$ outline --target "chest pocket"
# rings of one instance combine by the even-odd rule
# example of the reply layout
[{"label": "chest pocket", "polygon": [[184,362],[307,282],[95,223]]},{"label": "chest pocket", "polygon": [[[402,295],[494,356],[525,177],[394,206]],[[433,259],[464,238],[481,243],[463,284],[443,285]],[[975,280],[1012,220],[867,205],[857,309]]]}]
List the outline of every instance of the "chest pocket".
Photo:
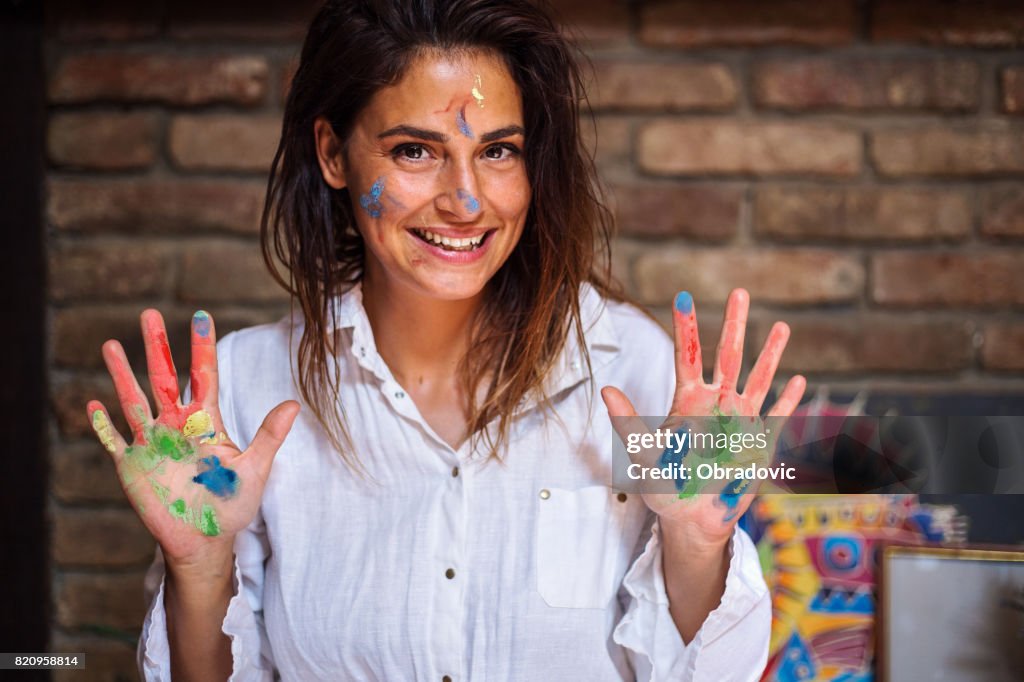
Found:
[{"label": "chest pocket", "polygon": [[606,486],[591,486],[575,490],[553,488],[542,491],[538,500],[537,555],[537,589],[544,601],[551,607],[582,608],[605,608],[616,593],[626,569],[646,515],[646,508],[640,496],[621,494]]}]

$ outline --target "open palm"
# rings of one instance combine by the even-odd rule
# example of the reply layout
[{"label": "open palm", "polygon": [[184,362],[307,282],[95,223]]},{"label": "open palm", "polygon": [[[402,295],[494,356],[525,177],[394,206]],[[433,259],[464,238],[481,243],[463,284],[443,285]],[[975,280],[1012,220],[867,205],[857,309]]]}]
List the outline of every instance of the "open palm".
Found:
[{"label": "open palm", "polygon": [[114,460],[123,489],[142,520],[169,559],[186,561],[204,551],[211,543],[232,542],[235,535],[252,521],[259,506],[272,461],[300,408],[293,400],[282,403],[270,411],[249,447],[243,453],[225,433],[219,409],[214,323],[207,313],[198,311],[192,319],[191,338],[192,361],[191,376],[192,402],[183,405],[163,320],[158,310],[144,310],[141,319],[149,376],[158,412],[156,418],[133,373],[121,344],[112,339],[103,345],[103,355],[134,440],[130,446],[114,428],[105,407],[97,401],[90,401],[87,408],[95,432]]},{"label": "open palm", "polygon": [[[735,289],[729,296],[711,384],[704,381],[702,358],[694,304],[689,294],[682,292],[676,298],[673,315],[675,338],[676,391],[664,427],[673,430],[680,425],[679,417],[703,417],[718,416],[732,419],[746,434],[763,431],[763,423],[759,415],[789,336],[789,327],[780,321],[774,325],[751,372],[743,393],[737,392],[749,306],[749,295],[744,289]],[[699,491],[700,483],[692,480],[682,495],[677,492],[644,492],[643,500],[659,516],[663,525],[683,528],[699,542],[717,543],[728,539],[736,522],[753,500],[755,487],[742,482],[729,482]],[[616,430],[624,440],[628,434],[648,431],[629,399],[616,387],[604,387],[602,394]],[[767,413],[767,417],[788,417],[799,403],[807,383],[800,375],[789,380],[775,404]],[[755,463],[765,465],[773,450],[774,438],[769,438],[769,448],[736,456],[738,464]],[[646,466],[657,466],[660,453],[648,450],[637,454],[633,460]]]}]

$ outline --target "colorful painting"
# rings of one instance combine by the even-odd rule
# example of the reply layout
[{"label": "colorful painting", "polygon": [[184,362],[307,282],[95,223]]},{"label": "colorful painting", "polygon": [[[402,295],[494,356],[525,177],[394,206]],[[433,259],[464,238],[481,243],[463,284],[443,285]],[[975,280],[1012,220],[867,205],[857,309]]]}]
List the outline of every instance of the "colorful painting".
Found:
[{"label": "colorful painting", "polygon": [[963,542],[964,527],[953,506],[920,505],[914,495],[847,495],[825,496],[764,495],[754,502],[743,523],[754,538],[773,600],[773,617],[769,661],[762,679],[783,682],[806,680],[842,682],[866,682],[873,679],[872,671],[877,570],[881,544],[917,545],[927,542]]}]

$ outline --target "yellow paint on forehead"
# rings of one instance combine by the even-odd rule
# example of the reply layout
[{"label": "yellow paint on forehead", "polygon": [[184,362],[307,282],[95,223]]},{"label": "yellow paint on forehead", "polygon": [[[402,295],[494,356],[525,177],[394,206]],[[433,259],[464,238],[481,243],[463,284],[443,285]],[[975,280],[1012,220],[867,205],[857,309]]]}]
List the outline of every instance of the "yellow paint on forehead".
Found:
[{"label": "yellow paint on forehead", "polygon": [[474,86],[471,91],[473,97],[480,108],[484,108],[484,96],[482,93],[482,80],[480,74],[475,74]]},{"label": "yellow paint on forehead", "polygon": [[106,415],[102,410],[94,410],[92,417],[92,426],[99,439],[106,450],[111,453],[116,453],[116,448],[113,427]]},{"label": "yellow paint on forehead", "polygon": [[182,429],[182,433],[187,437],[197,437],[206,438],[213,435],[215,431],[211,416],[204,410],[199,410],[188,417]]}]

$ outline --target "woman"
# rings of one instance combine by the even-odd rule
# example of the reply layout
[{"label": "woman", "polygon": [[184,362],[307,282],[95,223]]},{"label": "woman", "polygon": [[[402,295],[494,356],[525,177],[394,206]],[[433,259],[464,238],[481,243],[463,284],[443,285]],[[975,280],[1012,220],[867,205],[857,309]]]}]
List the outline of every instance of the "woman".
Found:
[{"label": "woman", "polygon": [[[226,336],[217,346],[211,316],[199,311],[192,321],[191,399],[181,400],[161,318],[152,309],[141,316],[150,376],[158,409],[155,419],[116,340],[102,349],[135,440],[131,446],[114,430],[102,404],[87,407],[97,433],[116,461],[126,492],[161,549],[146,582],[155,594],[140,641],[140,666],[151,679],[267,679],[510,679],[756,679],[765,660],[771,607],[750,539],[734,526],[751,494],[725,506],[715,496],[626,495],[610,487],[612,426],[594,396],[599,387],[609,415],[759,413],[787,338],[785,324],[774,327],[743,394],[736,393],[748,301],[742,289],[730,297],[713,383],[704,384],[692,298],[681,293],[674,304],[678,353],[656,324],[616,296],[594,260],[608,241],[607,214],[593,194],[594,172],[581,147],[577,118],[582,89],[573,52],[548,15],[526,1],[328,1],[312,22],[289,95],[263,221],[264,252],[302,311],[285,320]],[[771,413],[788,416],[803,394],[804,381],[791,379]]]}]

